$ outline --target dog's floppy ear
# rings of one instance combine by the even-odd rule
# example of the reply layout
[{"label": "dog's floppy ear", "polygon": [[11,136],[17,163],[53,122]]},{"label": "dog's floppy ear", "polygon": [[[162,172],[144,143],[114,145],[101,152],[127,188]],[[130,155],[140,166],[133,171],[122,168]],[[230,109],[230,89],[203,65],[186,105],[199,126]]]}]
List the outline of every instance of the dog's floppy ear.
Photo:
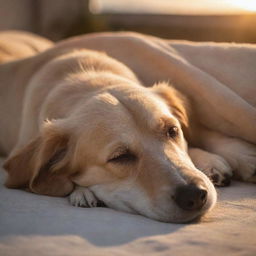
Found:
[{"label": "dog's floppy ear", "polygon": [[69,151],[68,146],[69,136],[53,123],[47,122],[39,136],[33,140],[26,146],[18,150],[8,158],[4,164],[4,167],[7,171],[9,175],[5,185],[10,188],[26,188],[35,193],[54,196],[65,196],[72,192],[74,186],[69,177],[71,174],[71,170],[69,164]]},{"label": "dog's floppy ear", "polygon": [[189,115],[188,111],[189,107],[188,105],[188,101],[184,95],[183,95],[175,89],[170,85],[166,83],[161,83],[154,85],[153,90],[156,93],[162,98],[164,99],[164,100],[170,108],[170,109],[173,114],[179,121],[181,125],[183,131],[186,133],[188,129],[189,125]]}]

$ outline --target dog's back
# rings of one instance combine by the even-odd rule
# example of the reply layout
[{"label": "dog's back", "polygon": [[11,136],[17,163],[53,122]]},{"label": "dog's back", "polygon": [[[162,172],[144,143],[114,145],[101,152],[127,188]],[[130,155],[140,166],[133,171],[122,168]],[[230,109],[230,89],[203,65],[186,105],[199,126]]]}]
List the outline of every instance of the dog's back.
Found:
[{"label": "dog's back", "polygon": [[32,56],[47,49],[53,45],[54,44],[50,41],[46,39],[36,35],[28,33],[29,32],[13,31],[4,31],[0,33],[0,64],[11,61]]},{"label": "dog's back", "polygon": [[18,139],[13,135],[17,134],[19,127],[21,112],[17,113],[17,109],[22,110],[22,102],[24,91],[19,84],[21,84],[21,80],[26,78],[26,74],[20,76],[18,72],[22,73],[20,68],[27,64],[26,63],[25,59],[35,55],[51,47],[53,44],[52,42],[39,36],[25,32],[17,31],[4,31],[0,33],[0,77],[1,81],[0,86],[0,114],[1,118],[0,123],[0,154],[4,155],[8,152],[9,148],[3,147],[3,145],[12,145]]}]

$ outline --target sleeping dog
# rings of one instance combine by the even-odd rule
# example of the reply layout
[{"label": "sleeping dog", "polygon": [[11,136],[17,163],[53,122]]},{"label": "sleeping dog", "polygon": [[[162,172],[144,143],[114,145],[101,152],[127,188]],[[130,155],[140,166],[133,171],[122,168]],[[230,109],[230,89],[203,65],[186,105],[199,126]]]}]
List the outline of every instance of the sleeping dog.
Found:
[{"label": "sleeping dog", "polygon": [[[193,122],[189,101],[167,82],[156,83],[150,87],[145,87],[127,66],[103,53],[83,48],[63,47],[58,46],[31,57],[9,61],[0,66],[1,86],[1,130],[0,149],[2,153],[9,154],[4,166],[8,173],[8,178],[5,185],[9,188],[22,188],[34,193],[52,196],[70,196],[71,205],[85,207],[95,207],[102,201],[106,206],[119,210],[143,215],[156,220],[167,222],[186,222],[203,215],[213,207],[216,201],[216,191],[208,176],[218,185],[227,185],[232,172],[229,164],[223,157],[195,148],[188,148],[187,143],[193,134]],[[206,165],[198,170],[195,166]],[[211,167],[217,165],[216,170]]]}]

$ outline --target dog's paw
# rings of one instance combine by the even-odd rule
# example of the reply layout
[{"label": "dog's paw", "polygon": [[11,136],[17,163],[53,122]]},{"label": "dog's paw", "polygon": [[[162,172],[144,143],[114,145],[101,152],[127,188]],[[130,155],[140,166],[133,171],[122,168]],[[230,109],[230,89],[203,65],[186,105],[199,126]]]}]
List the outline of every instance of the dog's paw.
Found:
[{"label": "dog's paw", "polygon": [[236,178],[243,181],[247,181],[256,183],[256,146],[252,144],[248,143],[244,141],[232,138],[229,138],[224,144],[218,147],[218,153],[222,156],[227,160],[234,171],[234,174]]},{"label": "dog's paw", "polygon": [[227,186],[230,184],[232,175],[233,175],[231,166],[229,164],[224,158],[218,155],[210,153],[206,151],[196,148],[193,148],[189,149],[189,154],[191,158],[192,161],[196,167],[208,176],[215,186]]},{"label": "dog's paw", "polygon": [[69,199],[70,203],[74,206],[79,207],[97,207],[98,201],[98,200],[95,196],[88,188],[82,187],[76,187],[74,191],[70,194]]}]

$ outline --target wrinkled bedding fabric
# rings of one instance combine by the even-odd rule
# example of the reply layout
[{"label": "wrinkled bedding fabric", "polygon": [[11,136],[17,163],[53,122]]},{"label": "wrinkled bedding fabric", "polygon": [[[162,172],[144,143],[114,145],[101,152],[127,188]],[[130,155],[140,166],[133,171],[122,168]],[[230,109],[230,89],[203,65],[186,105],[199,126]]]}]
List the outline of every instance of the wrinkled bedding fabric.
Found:
[{"label": "wrinkled bedding fabric", "polygon": [[0,255],[7,256],[11,255],[18,256],[46,256],[50,255],[55,256],[104,255],[173,255],[177,256],[184,255],[204,255],[211,256],[222,255],[251,256],[256,255],[256,190],[255,185],[237,182],[233,182],[231,187],[218,189],[219,200],[217,206],[200,221],[190,224],[173,224],[157,222],[138,215],[128,214],[105,208],[78,208],[71,206],[66,198],[57,198],[37,195],[18,190],[7,189],[3,185],[5,173],[0,170]]}]

